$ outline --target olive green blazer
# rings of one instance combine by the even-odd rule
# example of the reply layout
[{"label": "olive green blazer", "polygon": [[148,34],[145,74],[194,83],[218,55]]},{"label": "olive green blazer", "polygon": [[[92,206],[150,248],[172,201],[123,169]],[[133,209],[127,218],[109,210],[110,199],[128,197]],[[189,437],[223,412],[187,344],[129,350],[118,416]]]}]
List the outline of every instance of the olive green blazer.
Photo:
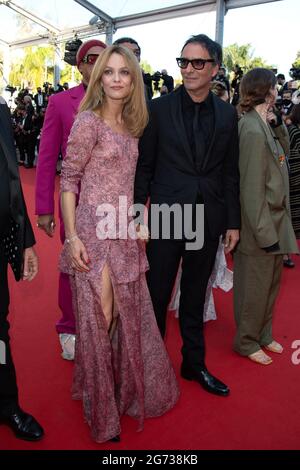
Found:
[{"label": "olive green blazer", "polygon": [[[246,255],[265,256],[277,254],[294,253],[299,252],[291,221],[289,203],[289,181],[287,157],[289,150],[289,139],[286,127],[282,124],[273,130],[265,123],[254,109],[242,116],[239,122],[239,135],[240,157],[239,163],[240,175],[240,195],[242,222],[240,236],[240,242],[237,249]],[[263,248],[269,247],[278,242],[280,250],[270,253],[266,253]]]}]

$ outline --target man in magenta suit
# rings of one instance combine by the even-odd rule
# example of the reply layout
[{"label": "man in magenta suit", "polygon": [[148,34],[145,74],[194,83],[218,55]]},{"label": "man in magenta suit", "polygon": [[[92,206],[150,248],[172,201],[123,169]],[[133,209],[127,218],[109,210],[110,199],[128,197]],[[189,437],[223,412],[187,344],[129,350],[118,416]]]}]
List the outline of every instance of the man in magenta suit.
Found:
[{"label": "man in magenta suit", "polygon": [[[77,52],[76,59],[78,69],[82,75],[82,83],[78,86],[52,96],[49,100],[42,132],[38,158],[36,181],[36,202],[37,226],[44,231],[49,237],[53,237],[55,228],[54,209],[54,198],[56,167],[59,154],[65,157],[68,138],[80,103],[84,96],[96,59],[106,46],[103,42],[96,40],[89,40],[81,45]],[[56,326],[63,351],[62,355],[64,359],[70,360],[74,359],[75,333],[75,319],[73,314],[71,292],[68,275],[61,273],[59,280],[59,306],[62,312],[62,316]],[[64,229],[61,216],[60,235],[63,244],[65,238]]]}]

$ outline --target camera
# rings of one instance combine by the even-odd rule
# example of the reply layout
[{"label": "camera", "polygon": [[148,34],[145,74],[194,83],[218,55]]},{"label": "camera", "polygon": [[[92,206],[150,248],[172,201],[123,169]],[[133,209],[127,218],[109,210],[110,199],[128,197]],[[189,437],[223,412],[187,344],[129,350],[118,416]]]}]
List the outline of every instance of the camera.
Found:
[{"label": "camera", "polygon": [[170,93],[174,88],[174,81],[173,77],[167,74],[166,70],[162,70],[162,72],[158,71],[157,71],[152,75],[148,73],[143,73],[143,77],[144,83],[147,88],[150,92],[151,98],[153,95],[152,88],[152,84],[155,91],[159,91],[160,89],[160,80],[164,80],[163,81],[162,85],[166,87],[168,89],[168,93]]},{"label": "camera", "polygon": [[236,63],[234,70],[236,80],[237,79],[238,79],[242,78],[243,74],[243,71],[241,67],[237,64]]},{"label": "camera", "polygon": [[46,94],[48,94],[49,90],[52,85],[52,84],[48,82],[44,82],[43,84],[43,88],[44,88]]},{"label": "camera", "polygon": [[241,80],[243,76],[243,71],[241,67],[240,67],[237,63],[234,68],[234,78],[232,79],[231,86],[233,90],[233,95],[231,103],[234,107],[235,106],[238,104],[239,100],[239,89]]},{"label": "camera", "polygon": [[9,92],[11,93],[11,97],[17,89],[17,88],[13,86],[7,85],[5,89],[5,91]]},{"label": "camera", "polygon": [[82,43],[81,39],[76,38],[67,42],[66,41],[65,48],[64,61],[68,63],[70,65],[75,66],[76,64],[76,55],[78,50]]},{"label": "camera", "polygon": [[153,77],[151,77],[154,84],[154,89],[155,91],[159,91],[159,83],[162,77],[162,74],[158,71],[157,71],[151,76]]},{"label": "camera", "polygon": [[174,80],[172,76],[168,75],[166,70],[165,69],[161,71],[161,77],[163,80],[163,86],[164,86],[168,89],[168,93],[169,93],[174,90]]},{"label": "camera", "polygon": [[300,80],[300,68],[292,67],[289,72],[290,75],[293,80]]}]

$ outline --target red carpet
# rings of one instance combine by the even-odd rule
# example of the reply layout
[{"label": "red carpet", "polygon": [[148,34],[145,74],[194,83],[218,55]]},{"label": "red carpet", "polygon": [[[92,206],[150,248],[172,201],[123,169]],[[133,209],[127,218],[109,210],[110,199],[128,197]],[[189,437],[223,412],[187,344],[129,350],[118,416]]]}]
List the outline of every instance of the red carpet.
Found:
[{"label": "red carpet", "polygon": [[[122,419],[122,443],[96,444],[91,440],[88,427],[83,420],[81,403],[70,400],[70,390],[72,363],[61,360],[58,339],[55,329],[55,323],[60,314],[57,305],[57,260],[60,249],[58,234],[52,240],[36,229],[37,249],[40,259],[40,274],[32,283],[14,283],[10,277],[11,303],[10,313],[12,344],[17,371],[21,405],[38,419],[45,428],[45,438],[39,443],[28,443],[15,439],[11,431],[4,426],[0,426],[0,449],[125,449],[272,449],[300,449],[300,365],[294,365],[291,360],[294,350],[291,346],[295,340],[300,340],[299,292],[300,266],[300,257],[295,256],[296,269],[284,270],[281,292],[276,307],[276,316],[274,328],[275,338],[285,346],[282,356],[273,354],[274,363],[265,367],[240,357],[231,350],[234,328],[232,302],[232,293],[216,292],[215,297],[218,317],[217,321],[209,322],[206,327],[207,363],[208,369],[231,387],[231,395],[227,398],[207,394],[198,384],[179,379],[181,391],[180,401],[172,411],[160,418],[147,420],[144,431],[137,434],[135,421],[126,417]],[[180,340],[177,321],[171,312],[169,318],[167,346],[177,373],[180,365]],[[34,184],[35,170],[21,169],[23,186],[31,220],[35,226],[34,205]]]}]

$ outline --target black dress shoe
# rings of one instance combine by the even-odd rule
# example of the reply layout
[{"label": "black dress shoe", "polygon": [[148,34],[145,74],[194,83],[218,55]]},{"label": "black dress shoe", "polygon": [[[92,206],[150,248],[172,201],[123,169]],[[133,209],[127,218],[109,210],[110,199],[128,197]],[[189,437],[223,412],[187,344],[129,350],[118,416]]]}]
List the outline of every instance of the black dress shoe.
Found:
[{"label": "black dress shoe", "polygon": [[118,435],[110,439],[111,442],[117,442],[115,443],[120,442],[121,438],[120,440],[120,435]]},{"label": "black dress shoe", "polygon": [[197,381],[205,390],[211,393],[222,396],[228,396],[230,391],[227,385],[226,385],[216,378],[209,373],[205,367],[196,371],[191,369],[191,368],[183,363],[181,367],[181,375],[184,379]]},{"label": "black dress shoe", "polygon": [[43,437],[44,433],[43,429],[35,419],[34,417],[28,414],[23,411],[18,407],[16,410],[9,414],[5,414],[3,411],[0,415],[0,422],[10,427],[14,433],[17,438],[30,441],[38,441]]}]

